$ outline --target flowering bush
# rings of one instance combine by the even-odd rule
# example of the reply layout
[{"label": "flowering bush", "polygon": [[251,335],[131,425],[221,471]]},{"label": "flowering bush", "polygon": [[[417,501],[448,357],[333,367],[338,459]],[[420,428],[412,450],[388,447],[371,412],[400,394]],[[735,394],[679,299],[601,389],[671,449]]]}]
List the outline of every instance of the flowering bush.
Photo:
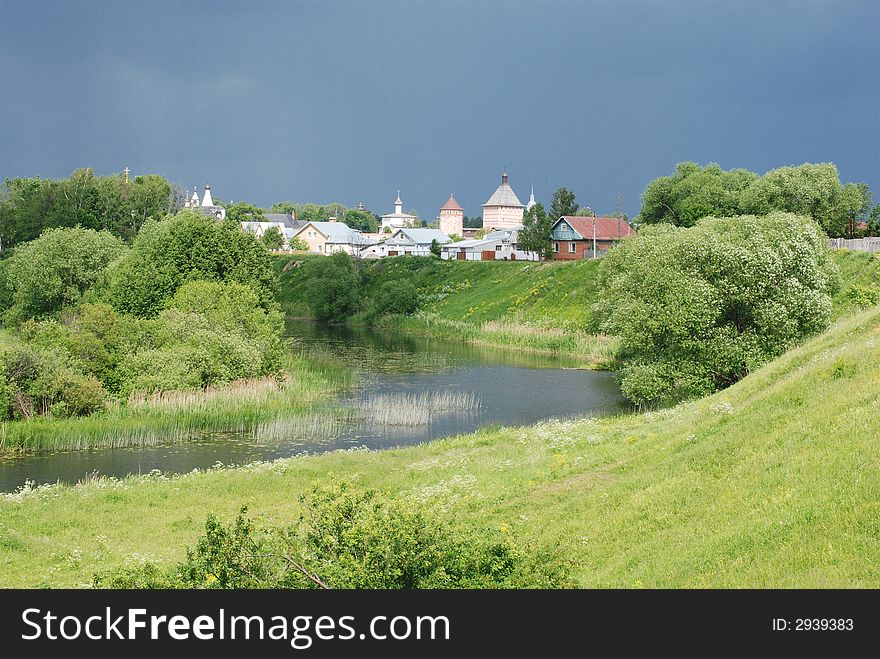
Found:
[{"label": "flowering bush", "polygon": [[628,239],[605,257],[599,271],[599,286],[605,293],[594,309],[600,330],[620,337],[623,394],[639,405],[671,402],[702,395],[729,386],[801,339],[828,327],[831,307],[830,294],[836,282],[836,271],[830,260],[825,236],[811,219],[780,212],[761,217],[706,218],[690,229],[665,225],[645,228],[637,238]]}]

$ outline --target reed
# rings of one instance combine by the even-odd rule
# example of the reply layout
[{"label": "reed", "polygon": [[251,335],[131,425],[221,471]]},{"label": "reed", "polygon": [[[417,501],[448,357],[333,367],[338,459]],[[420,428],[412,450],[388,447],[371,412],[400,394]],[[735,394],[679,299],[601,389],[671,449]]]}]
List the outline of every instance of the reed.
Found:
[{"label": "reed", "polygon": [[481,398],[472,392],[452,391],[428,391],[415,394],[398,393],[377,395],[359,401],[357,408],[362,418],[369,423],[381,426],[410,426],[427,425],[440,416],[455,413],[464,414],[477,412],[481,406]]}]

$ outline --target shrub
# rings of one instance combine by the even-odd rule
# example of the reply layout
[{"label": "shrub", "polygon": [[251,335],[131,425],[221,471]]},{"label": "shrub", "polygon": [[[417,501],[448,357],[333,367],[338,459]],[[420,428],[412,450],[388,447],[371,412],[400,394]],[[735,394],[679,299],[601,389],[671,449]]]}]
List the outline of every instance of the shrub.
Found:
[{"label": "shrub", "polygon": [[205,532],[183,562],[165,571],[150,563],[95,576],[95,585],[108,588],[159,587],[210,588],[422,588],[553,587],[568,586],[565,567],[546,555],[525,555],[506,534],[460,533],[409,502],[388,498],[373,492],[355,492],[345,483],[335,483],[326,487],[313,489],[310,498],[300,498],[304,512],[295,525],[259,529],[246,516],[244,507],[234,523],[226,527],[212,516],[207,520]]},{"label": "shrub", "polygon": [[420,301],[418,290],[411,282],[404,280],[392,280],[381,284],[373,300],[373,314],[377,316],[390,314],[411,315],[419,309]]},{"label": "shrub", "polygon": [[253,290],[263,307],[268,310],[274,308],[277,284],[267,250],[253,234],[241,231],[235,223],[218,221],[187,209],[173,217],[159,221],[147,221],[135,240],[131,252],[112,267],[101,285],[100,296],[119,311],[147,318],[156,316],[182,285],[190,281],[203,280],[222,282],[232,281],[249,286]]},{"label": "shrub", "polygon": [[83,373],[76,368],[67,352],[62,349],[23,345],[7,349],[0,353],[0,416],[0,420],[22,419],[40,415],[64,418],[89,414],[104,408],[108,400],[108,393],[97,379]]},{"label": "shrub", "polygon": [[636,238],[626,240],[604,258],[599,271],[599,287],[606,292],[594,308],[601,330],[620,337],[620,356],[623,362],[622,390],[635,404],[668,403],[705,394],[730,385],[799,340],[825,328],[830,321],[830,294],[836,278],[824,235],[812,220],[781,212],[760,218],[749,216],[703,220],[691,228],[675,228],[669,225],[647,228]]},{"label": "shrub", "polygon": [[306,299],[312,313],[316,319],[340,322],[356,312],[359,304],[358,278],[353,259],[345,253],[338,252],[328,257],[311,259],[302,266],[303,284],[306,288]]},{"label": "shrub", "polygon": [[63,308],[72,306],[78,303],[87,289],[93,285],[110,262],[126,253],[127,249],[122,241],[107,232],[78,227],[47,230],[38,238],[16,248],[3,266],[3,278],[8,289],[10,306],[6,314],[6,322],[17,324],[27,319],[54,316]]}]

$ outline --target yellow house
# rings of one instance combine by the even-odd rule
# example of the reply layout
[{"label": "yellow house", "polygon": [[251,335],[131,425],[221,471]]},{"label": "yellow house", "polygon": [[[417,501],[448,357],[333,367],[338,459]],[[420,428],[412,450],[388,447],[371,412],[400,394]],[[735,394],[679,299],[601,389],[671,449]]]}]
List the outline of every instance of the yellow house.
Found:
[{"label": "yellow house", "polygon": [[323,254],[330,254],[341,251],[355,256],[359,255],[360,251],[375,242],[358,231],[350,228],[346,224],[334,221],[326,222],[307,222],[293,237],[302,239],[308,246],[308,251]]}]

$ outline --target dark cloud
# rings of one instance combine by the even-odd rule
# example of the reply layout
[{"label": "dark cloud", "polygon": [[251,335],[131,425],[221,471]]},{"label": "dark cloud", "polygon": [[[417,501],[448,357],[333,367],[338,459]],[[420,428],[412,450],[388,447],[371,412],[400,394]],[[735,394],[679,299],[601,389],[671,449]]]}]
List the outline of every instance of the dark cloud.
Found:
[{"label": "dark cloud", "polygon": [[187,187],[210,181],[218,196],[266,205],[279,200],[363,202],[378,212],[388,212],[399,187],[406,205],[429,219],[452,191],[470,214],[477,214],[505,166],[521,199],[533,182],[540,201],[562,184],[574,188],[581,203],[610,212],[620,191],[625,211],[635,214],[644,184],[684,159],[761,170],[808,161],[835,161],[844,180],[867,181],[880,197],[880,5],[876,2],[468,2],[178,3],[16,2],[0,1],[0,176],[38,175],[58,178],[85,164],[104,174],[129,166],[135,172],[159,172]]}]

